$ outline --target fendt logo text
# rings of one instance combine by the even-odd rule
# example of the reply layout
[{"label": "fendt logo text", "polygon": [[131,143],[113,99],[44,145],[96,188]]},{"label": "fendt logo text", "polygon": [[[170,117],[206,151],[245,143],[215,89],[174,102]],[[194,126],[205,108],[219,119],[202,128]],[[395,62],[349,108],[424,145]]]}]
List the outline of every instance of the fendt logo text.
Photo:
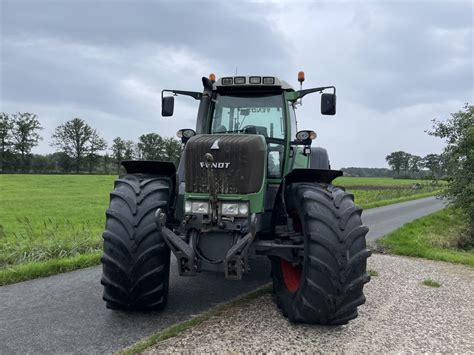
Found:
[{"label": "fendt logo text", "polygon": [[209,166],[214,169],[226,169],[230,166],[230,162],[214,162],[212,163],[200,162],[200,167],[203,168],[209,168]]}]

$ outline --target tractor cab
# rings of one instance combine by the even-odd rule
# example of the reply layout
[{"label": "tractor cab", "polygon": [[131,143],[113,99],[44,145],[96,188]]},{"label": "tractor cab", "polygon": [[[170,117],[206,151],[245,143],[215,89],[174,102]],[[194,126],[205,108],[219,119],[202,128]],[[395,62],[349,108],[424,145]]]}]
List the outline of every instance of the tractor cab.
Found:
[{"label": "tractor cab", "polygon": [[[288,111],[293,110],[292,104],[287,101],[280,85],[270,86],[256,86],[256,84],[246,88],[241,88],[240,92],[228,84],[222,86],[223,78],[217,82],[215,100],[210,107],[209,120],[209,134],[249,134],[262,136],[265,140],[267,147],[267,177],[274,178],[281,178],[283,170],[283,163],[287,137],[297,132],[291,132],[291,128],[296,126],[295,115],[290,116]],[[258,83],[262,81],[262,77],[236,77],[246,81]],[[294,122],[288,123],[287,117],[293,117]],[[225,78],[224,82],[231,82],[231,78]]]},{"label": "tractor cab", "polygon": [[[302,90],[302,84],[305,79],[303,72],[298,72],[298,78],[301,88],[298,92],[286,82],[275,77],[269,76],[244,76],[224,77],[217,80],[214,74],[210,74],[209,78],[202,77],[204,92],[196,92],[176,90],[162,90],[162,116],[172,116],[174,107],[174,95],[186,95],[200,101],[195,130],[189,128],[178,131],[178,135],[184,146],[190,138],[197,134],[225,134],[240,135],[244,134],[257,135],[264,137],[267,147],[267,177],[273,179],[280,179],[296,168],[309,168],[310,145],[317,135],[312,131],[305,131],[297,132],[297,124],[295,110],[296,106],[300,104],[303,97],[310,93],[321,93],[321,114],[326,115],[334,115],[336,111],[336,89],[332,86],[308,89]],[[324,156],[323,161],[327,153],[313,148],[313,152],[319,151]],[[326,93],[325,90],[331,90],[333,93]],[[169,92],[173,96],[164,96]]]}]

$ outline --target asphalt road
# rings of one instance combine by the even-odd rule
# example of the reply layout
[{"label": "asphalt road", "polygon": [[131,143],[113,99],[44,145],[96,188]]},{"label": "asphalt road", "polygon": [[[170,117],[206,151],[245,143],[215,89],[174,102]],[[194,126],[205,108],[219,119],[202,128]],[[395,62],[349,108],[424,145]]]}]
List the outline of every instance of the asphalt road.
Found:
[{"label": "asphalt road", "polygon": [[[0,353],[97,353],[112,352],[132,344],[141,339],[173,324],[187,319],[219,303],[225,302],[270,281],[269,275],[270,269],[266,258],[253,262],[253,272],[240,282],[225,280],[221,274],[205,273],[192,278],[177,276],[176,264],[172,265],[169,301],[167,308],[161,312],[141,313],[116,312],[106,309],[102,299],[102,287],[99,282],[101,271],[101,267],[94,267],[41,279],[0,287]],[[433,197],[369,210],[363,213],[363,222],[371,228],[367,239],[373,240],[395,229],[409,221],[443,208],[443,202],[434,198]]]},{"label": "asphalt road", "polygon": [[362,222],[369,227],[369,232],[366,237],[367,241],[372,241],[383,236],[388,233],[398,228],[409,221],[419,218],[425,215],[433,213],[445,207],[445,201],[433,197],[429,197],[423,199],[415,200],[381,207],[367,210],[362,213]]}]

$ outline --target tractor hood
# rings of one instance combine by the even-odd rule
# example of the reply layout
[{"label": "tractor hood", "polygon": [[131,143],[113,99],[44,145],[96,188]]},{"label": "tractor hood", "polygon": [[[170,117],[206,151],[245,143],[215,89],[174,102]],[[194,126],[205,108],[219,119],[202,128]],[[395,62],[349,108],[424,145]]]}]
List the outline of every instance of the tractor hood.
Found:
[{"label": "tractor hood", "polygon": [[186,162],[185,168],[186,192],[193,193],[209,193],[209,180],[212,179],[217,194],[249,194],[259,192],[262,186],[266,172],[266,143],[264,137],[260,135],[240,134],[204,134],[192,137],[187,143],[185,148]]}]

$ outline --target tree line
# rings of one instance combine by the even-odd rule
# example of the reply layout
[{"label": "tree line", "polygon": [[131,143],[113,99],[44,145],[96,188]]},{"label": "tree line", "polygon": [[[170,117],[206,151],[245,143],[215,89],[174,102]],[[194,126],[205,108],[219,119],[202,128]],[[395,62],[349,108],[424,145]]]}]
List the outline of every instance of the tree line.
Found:
[{"label": "tree line", "polygon": [[474,247],[474,106],[466,103],[463,109],[451,114],[451,117],[444,121],[434,119],[431,130],[426,131],[429,135],[443,139],[446,144],[441,154],[431,154],[421,157],[401,151],[394,152],[386,156],[386,160],[393,170],[396,176],[418,174],[424,167],[435,178],[441,177],[447,180],[447,186],[441,193],[457,211],[461,213],[467,223],[466,233],[469,237],[469,248]]},{"label": "tree line", "polygon": [[390,178],[394,176],[394,172],[390,169],[384,168],[378,168],[356,167],[344,167],[339,170],[343,171],[343,172],[345,176],[364,177],[388,177]]},{"label": "tree line", "polygon": [[449,168],[448,159],[446,154],[429,154],[424,157],[422,157],[402,151],[398,151],[388,154],[385,159],[393,172],[393,177],[404,178],[421,178],[425,177],[434,178],[442,178],[447,176],[449,172]]},{"label": "tree line", "polygon": [[124,160],[155,160],[170,161],[178,164],[181,153],[181,144],[177,139],[162,137],[156,133],[147,133],[140,136],[136,142],[118,137],[114,138],[110,146],[97,130],[79,118],[75,118],[56,127],[49,142],[51,147],[55,148],[56,152],[51,154],[32,154],[32,149],[37,146],[43,138],[40,133],[43,128],[37,116],[32,113],[17,113],[11,114],[1,112],[0,117],[0,173],[91,173],[118,173],[120,169],[120,162]]}]

